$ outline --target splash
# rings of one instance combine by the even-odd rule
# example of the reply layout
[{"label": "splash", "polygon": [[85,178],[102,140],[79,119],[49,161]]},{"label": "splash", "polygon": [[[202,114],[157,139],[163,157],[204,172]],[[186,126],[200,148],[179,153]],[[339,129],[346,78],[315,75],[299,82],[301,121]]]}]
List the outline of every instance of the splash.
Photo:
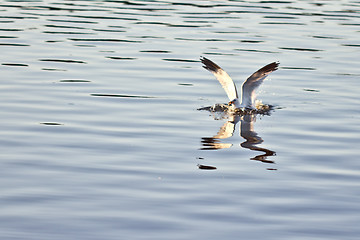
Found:
[{"label": "splash", "polygon": [[227,104],[216,104],[212,106],[204,107],[196,109],[199,110],[203,110],[208,111],[213,113],[217,113],[222,115],[226,114],[245,115],[251,115],[255,114],[266,115],[270,115],[271,111],[274,110],[274,106],[272,105],[263,104],[260,100],[256,100],[256,101],[255,105],[256,109],[238,108],[234,110],[229,108],[231,107]]}]

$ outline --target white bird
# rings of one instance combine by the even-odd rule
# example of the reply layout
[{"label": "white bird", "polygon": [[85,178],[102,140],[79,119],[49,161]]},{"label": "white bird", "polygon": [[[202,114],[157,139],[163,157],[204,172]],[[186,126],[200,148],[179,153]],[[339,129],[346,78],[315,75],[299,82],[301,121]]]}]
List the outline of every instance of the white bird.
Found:
[{"label": "white bird", "polygon": [[239,109],[248,109],[252,110],[256,109],[255,103],[256,97],[256,90],[270,73],[277,70],[280,62],[274,62],[267,65],[258,70],[249,77],[242,85],[242,91],[241,102],[240,102],[235,84],[229,75],[219,66],[210,60],[202,56],[200,59],[204,65],[203,67],[213,73],[216,78],[220,83],[224,89],[230,101],[229,105],[232,110]]}]

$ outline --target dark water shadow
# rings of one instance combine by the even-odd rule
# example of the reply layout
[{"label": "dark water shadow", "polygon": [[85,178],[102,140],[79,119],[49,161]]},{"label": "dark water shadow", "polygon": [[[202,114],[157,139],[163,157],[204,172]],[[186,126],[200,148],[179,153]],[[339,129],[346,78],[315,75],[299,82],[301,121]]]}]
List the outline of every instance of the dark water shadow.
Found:
[{"label": "dark water shadow", "polygon": [[68,38],[68,40],[82,42],[117,42],[134,43],[142,43],[142,41],[129,40],[123,39],[111,39],[95,38]]},{"label": "dark water shadow", "polygon": [[302,48],[288,47],[287,47],[279,47],[279,49],[286,50],[298,51],[307,52],[315,52],[324,51],[320,49]]},{"label": "dark water shadow", "polygon": [[44,125],[53,126],[60,126],[65,124],[54,122],[41,122],[40,124]]},{"label": "dark water shadow", "polygon": [[116,94],[102,94],[94,93],[89,95],[92,95],[90,96],[99,97],[108,97],[112,98],[110,97],[117,98],[147,98],[145,99],[152,98],[157,98],[153,96],[148,96],[132,95]]},{"label": "dark water shadow", "polygon": [[186,59],[179,59],[167,58],[165,59],[161,59],[164,61],[168,61],[173,62],[171,61],[176,62],[199,62],[198,60]]},{"label": "dark water shadow", "polygon": [[[239,124],[240,135],[245,141],[239,144],[243,148],[249,149],[258,152],[262,152],[260,153],[249,159],[269,164],[274,164],[275,162],[268,159],[268,157],[276,155],[276,152],[260,146],[264,141],[257,133],[254,129],[254,124],[256,120],[257,116],[256,114],[247,114],[242,116],[240,115],[231,115],[228,119],[219,130],[217,134],[211,137],[202,137],[201,142],[202,146],[199,150],[218,150],[227,148],[231,148],[234,144],[230,142],[222,142],[222,140],[229,139],[234,135],[237,125]],[[267,170],[278,170],[275,168],[267,168]]]},{"label": "dark water shadow", "polygon": [[90,80],[80,79],[62,79],[64,80],[60,80],[59,82],[64,83],[86,83],[91,82]]},{"label": "dark water shadow", "polygon": [[7,66],[22,67],[28,67],[29,65],[28,64],[16,63],[3,63],[0,65]]},{"label": "dark water shadow", "polygon": [[53,62],[68,63],[73,63],[86,64],[86,62],[84,61],[78,60],[62,59],[39,59],[39,61],[48,62]]},{"label": "dark water shadow", "polygon": [[106,58],[114,60],[135,60],[138,58],[128,57],[122,57],[110,56],[106,56]]}]

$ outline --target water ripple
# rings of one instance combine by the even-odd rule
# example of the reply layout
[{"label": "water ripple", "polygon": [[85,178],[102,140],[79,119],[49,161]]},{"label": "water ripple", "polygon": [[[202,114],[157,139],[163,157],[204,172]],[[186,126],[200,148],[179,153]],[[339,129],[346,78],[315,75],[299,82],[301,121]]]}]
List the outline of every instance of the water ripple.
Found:
[{"label": "water ripple", "polygon": [[63,125],[65,124],[54,122],[42,122],[39,124],[53,126],[58,126]]},{"label": "water ripple", "polygon": [[161,50],[142,50],[138,52],[149,53],[171,53],[171,51]]},{"label": "water ripple", "polygon": [[129,40],[121,39],[109,39],[93,38],[94,39],[86,38],[67,38],[72,41],[77,41],[94,42],[118,42],[135,43],[141,43],[142,41]]},{"label": "water ripple", "polygon": [[12,29],[8,28],[1,28],[0,31],[4,31],[15,32],[24,31],[24,29],[10,28]]},{"label": "water ripple", "polygon": [[300,51],[311,52],[315,52],[324,51],[319,49],[305,48],[297,48],[293,47],[295,48],[291,47],[279,47],[279,49],[288,50]]},{"label": "water ripple", "polygon": [[14,63],[3,63],[0,65],[8,66],[23,67],[27,67],[30,65],[26,64]]},{"label": "water ripple", "polygon": [[[154,239],[237,239],[301,239],[357,239],[359,235],[359,160],[359,131],[358,88],[360,72],[358,62],[360,5],[359,1],[231,0],[203,1],[73,0],[0,0],[1,95],[0,153],[1,189],[0,239],[99,239],[115,240],[120,238],[137,240],[150,236]],[[239,87],[242,80],[263,63],[280,60],[282,66],[260,87],[258,98],[269,103],[280,105],[271,116],[261,116],[252,122],[242,118],[238,124],[228,116],[215,116],[209,112],[197,112],[197,108],[227,101],[226,94],[210,73],[204,71],[197,59],[203,54],[210,55],[229,72]]]},{"label": "water ripple", "polygon": [[111,16],[97,16],[81,15],[68,15],[68,17],[81,18],[98,19],[115,20],[122,20],[133,21],[137,21],[140,19],[132,18],[117,17]]},{"label": "water ripple", "polygon": [[39,59],[39,61],[50,62],[55,62],[70,63],[74,63],[85,64],[88,62],[77,60],[61,59]]},{"label": "water ripple", "polygon": [[110,59],[117,60],[135,60],[138,58],[126,57],[119,57],[111,56],[107,56],[105,57]]},{"label": "water ripple", "polygon": [[185,59],[181,59],[169,58],[165,58],[167,59],[163,59],[161,60],[168,61],[183,62],[200,62],[197,60]]},{"label": "water ripple", "polygon": [[60,80],[60,82],[67,83],[84,83],[91,82],[90,80],[78,79],[62,79],[64,80]]},{"label": "water ripple", "polygon": [[88,29],[84,27],[75,26],[61,25],[47,24],[43,26],[46,26],[44,27],[55,28],[63,28],[78,29]]},{"label": "water ripple", "polygon": [[140,99],[144,98],[148,99],[149,98],[157,98],[152,96],[148,96],[132,95],[116,94],[103,94],[93,93],[95,94],[90,94],[91,96],[100,97],[107,97],[124,98],[140,98]]},{"label": "water ripple", "polygon": [[235,49],[233,50],[239,51],[252,52],[267,53],[277,53],[279,52],[266,50],[252,49]]},{"label": "water ripple", "polygon": [[15,43],[0,43],[0,46],[22,46],[20,47],[25,46],[31,46],[27,44]]}]

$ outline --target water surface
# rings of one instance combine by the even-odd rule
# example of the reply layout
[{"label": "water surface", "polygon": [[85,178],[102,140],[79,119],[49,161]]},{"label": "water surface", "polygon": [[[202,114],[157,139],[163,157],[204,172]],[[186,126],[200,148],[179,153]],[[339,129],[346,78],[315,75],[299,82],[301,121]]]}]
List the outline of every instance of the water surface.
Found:
[{"label": "water surface", "polygon": [[[1,193],[0,239],[236,239],[358,239],[360,187],[359,140],[359,35],[360,3],[355,1],[196,1],[2,1],[0,10],[1,130]],[[281,61],[280,69],[272,74],[259,89],[259,100],[278,107],[269,115],[237,120],[236,124],[230,119],[219,118],[197,108],[227,102],[226,95],[214,77],[200,66],[199,56],[205,56],[219,64],[233,77],[239,87],[244,79],[259,68],[273,61]]]}]

